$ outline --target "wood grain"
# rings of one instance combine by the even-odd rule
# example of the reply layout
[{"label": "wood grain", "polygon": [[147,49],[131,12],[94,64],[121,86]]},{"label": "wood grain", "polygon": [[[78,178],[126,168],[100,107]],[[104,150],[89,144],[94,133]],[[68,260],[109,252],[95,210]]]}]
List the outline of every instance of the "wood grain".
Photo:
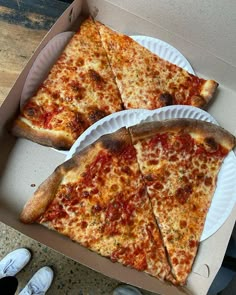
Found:
[{"label": "wood grain", "polygon": [[21,1],[5,0],[0,0],[0,106],[5,99],[17,78],[41,41],[47,32],[61,14],[68,6],[69,4],[54,0],[36,0],[32,1],[28,0]]}]

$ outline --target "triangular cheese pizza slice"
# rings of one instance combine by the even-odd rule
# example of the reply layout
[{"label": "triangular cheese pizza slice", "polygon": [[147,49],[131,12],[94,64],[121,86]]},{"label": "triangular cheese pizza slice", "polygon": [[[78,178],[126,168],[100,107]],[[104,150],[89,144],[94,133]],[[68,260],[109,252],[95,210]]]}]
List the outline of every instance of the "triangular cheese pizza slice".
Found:
[{"label": "triangular cheese pizza slice", "polygon": [[144,178],[151,201],[154,214],[159,225],[172,269],[172,273],[179,283],[184,285],[189,274],[196,255],[208,210],[210,206],[213,195],[216,188],[217,176],[223,161],[229,152],[235,145],[235,138],[225,130],[216,125],[207,122],[191,119],[173,119],[164,121],[144,123],[130,128],[132,138],[137,154],[139,165]]},{"label": "triangular cheese pizza slice", "polygon": [[87,128],[101,118],[122,109],[122,104],[113,73],[108,62],[106,53],[101,43],[100,37],[96,26],[92,18],[87,18],[81,25],[79,30],[72,38],[50,71],[47,77],[33,97],[29,98],[23,106],[19,115],[15,121],[12,130],[14,135],[23,137],[44,145],[52,146],[59,149],[69,149],[81,133]]},{"label": "triangular cheese pizza slice", "polygon": [[132,144],[128,131],[124,128],[112,134],[103,136],[96,142],[77,154],[72,158],[58,167],[50,177],[45,180],[25,206],[20,219],[25,223],[37,222],[57,231],[84,246],[104,256],[140,271],[144,271],[163,280],[169,275],[170,270],[162,240],[140,172],[136,158],[136,152]]},{"label": "triangular cheese pizza slice", "polygon": [[102,43],[106,51],[119,88],[124,105],[126,109],[133,109],[138,108],[149,109],[153,109],[174,104],[189,105],[200,107],[204,107],[211,99],[218,85],[215,81],[199,78],[189,73],[183,69],[159,57],[144,47],[139,44],[131,38],[123,34],[114,31],[99,22],[95,22],[98,28],[101,36]]}]

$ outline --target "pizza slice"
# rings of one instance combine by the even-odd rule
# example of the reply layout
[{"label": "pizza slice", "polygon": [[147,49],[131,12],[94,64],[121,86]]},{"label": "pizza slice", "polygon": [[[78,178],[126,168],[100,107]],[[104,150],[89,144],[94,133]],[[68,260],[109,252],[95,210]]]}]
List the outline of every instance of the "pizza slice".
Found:
[{"label": "pizza slice", "polygon": [[37,222],[64,235],[103,256],[110,258],[113,262],[117,261],[125,265],[147,273],[163,280],[169,275],[170,270],[162,240],[140,172],[136,158],[136,153],[127,130],[123,128],[115,133],[104,136],[66,162],[59,166],[51,176],[41,184],[33,196],[25,206],[21,215],[21,220],[25,223]]},{"label": "pizza slice", "polygon": [[106,53],[101,43],[100,37],[95,24],[91,18],[87,18],[82,24],[78,32],[74,35],[49,73],[48,76],[33,96],[25,103],[13,125],[13,134],[17,136],[23,137],[44,145],[52,146],[59,149],[69,149],[81,133],[92,124],[103,117],[117,111],[122,110],[122,104],[119,92],[115,82],[115,79],[109,64]]},{"label": "pizza slice", "polygon": [[196,255],[208,210],[216,187],[217,177],[223,161],[229,152],[235,145],[235,138],[225,130],[216,125],[203,121],[191,119],[174,119],[158,122],[152,122],[135,126],[130,128],[132,138],[137,154],[139,165],[145,181],[155,216],[161,232],[168,255],[172,270],[173,275],[180,284],[184,285],[189,274]]},{"label": "pizza slice", "polygon": [[189,105],[200,107],[204,107],[212,98],[218,85],[215,81],[199,78],[189,73],[183,69],[159,57],[139,44],[131,38],[123,34],[114,31],[99,22],[95,22],[98,28],[101,36],[102,43],[107,53],[110,64],[115,75],[117,84],[120,91],[123,102],[126,109],[134,109],[138,108],[149,109],[153,109],[174,104]]}]

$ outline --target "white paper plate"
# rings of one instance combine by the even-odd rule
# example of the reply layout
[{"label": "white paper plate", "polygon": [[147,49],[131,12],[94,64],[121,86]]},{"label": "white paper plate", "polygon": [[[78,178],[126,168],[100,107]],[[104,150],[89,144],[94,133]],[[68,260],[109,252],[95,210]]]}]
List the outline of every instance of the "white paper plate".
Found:
[{"label": "white paper plate", "polygon": [[[216,120],[208,113],[198,108],[187,106],[181,106],[169,106],[150,111],[148,110],[128,110],[115,113],[100,120],[86,130],[76,141],[67,155],[66,159],[72,157],[74,153],[78,152],[95,141],[102,135],[114,132],[123,126],[128,127],[146,121],[155,121],[176,118],[191,118],[201,120],[203,120],[217,124]],[[228,217],[236,201],[236,193],[235,189],[236,185],[236,158],[233,152],[230,152],[226,158],[219,173],[216,190],[208,213],[203,232],[201,237],[201,241],[205,240],[217,231],[221,227]]]},{"label": "white paper plate", "polygon": [[191,65],[185,57],[175,48],[169,44],[161,40],[151,37],[146,36],[142,36],[136,35],[138,36],[131,36],[134,40],[151,51],[152,52],[156,54],[160,57],[184,69],[190,73],[194,75],[195,75],[194,71]]}]

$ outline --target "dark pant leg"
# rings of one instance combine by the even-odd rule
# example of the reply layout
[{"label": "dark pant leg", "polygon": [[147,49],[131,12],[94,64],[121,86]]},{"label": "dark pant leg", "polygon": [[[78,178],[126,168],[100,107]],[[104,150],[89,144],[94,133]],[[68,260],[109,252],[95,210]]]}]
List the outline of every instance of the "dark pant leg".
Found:
[{"label": "dark pant leg", "polygon": [[7,276],[0,279],[0,294],[3,295],[14,295],[17,289],[18,283],[18,281],[16,277],[11,276]]}]

